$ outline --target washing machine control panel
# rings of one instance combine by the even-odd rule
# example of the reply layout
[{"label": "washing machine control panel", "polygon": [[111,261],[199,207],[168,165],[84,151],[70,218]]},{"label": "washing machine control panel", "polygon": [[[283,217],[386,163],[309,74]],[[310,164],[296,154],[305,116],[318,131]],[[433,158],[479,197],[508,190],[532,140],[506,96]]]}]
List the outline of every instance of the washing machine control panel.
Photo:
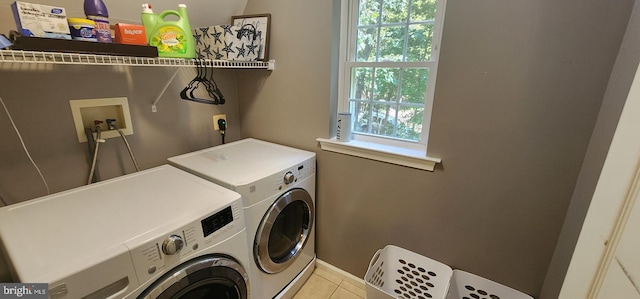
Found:
[{"label": "washing machine control panel", "polygon": [[177,253],[184,247],[184,243],[183,238],[177,235],[171,235],[168,237],[166,237],[162,244],[162,252],[167,255],[173,255]]},{"label": "washing machine control panel", "polygon": [[241,198],[230,205],[176,229],[166,230],[166,225],[130,241],[126,244],[130,249],[136,273],[141,284],[184,262],[186,258],[207,250],[214,245],[227,239],[241,231],[245,226]]}]

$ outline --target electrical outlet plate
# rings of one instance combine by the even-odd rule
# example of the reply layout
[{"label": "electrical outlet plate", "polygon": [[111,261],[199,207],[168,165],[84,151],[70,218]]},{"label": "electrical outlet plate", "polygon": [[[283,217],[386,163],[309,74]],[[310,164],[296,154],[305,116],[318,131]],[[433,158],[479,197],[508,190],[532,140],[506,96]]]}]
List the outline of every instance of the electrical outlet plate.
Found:
[{"label": "electrical outlet plate", "polygon": [[78,139],[80,143],[87,142],[87,138],[85,134],[85,128],[94,128],[94,120],[98,120],[102,121],[101,127],[102,131],[101,135],[101,139],[120,137],[119,133],[115,130],[108,130],[106,119],[116,119],[116,124],[125,135],[133,135],[133,130],[127,97],[120,97],[118,98],[88,99],[78,100],[69,100]]},{"label": "electrical outlet plate", "polygon": [[[219,130],[218,120],[221,119],[227,120],[226,115],[227,114],[220,114],[218,115],[214,115],[213,118],[213,122],[214,130]],[[228,127],[228,122],[227,124],[227,129]]]}]

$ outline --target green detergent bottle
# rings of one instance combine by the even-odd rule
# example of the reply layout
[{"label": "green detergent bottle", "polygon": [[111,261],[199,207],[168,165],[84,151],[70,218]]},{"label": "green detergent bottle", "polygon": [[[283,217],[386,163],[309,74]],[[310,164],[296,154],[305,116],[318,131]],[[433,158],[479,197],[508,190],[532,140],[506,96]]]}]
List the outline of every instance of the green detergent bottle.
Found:
[{"label": "green detergent bottle", "polygon": [[[170,10],[165,11],[158,15],[154,14],[149,4],[142,4],[142,23],[145,29],[147,40],[150,46],[157,46],[159,57],[195,58],[195,43],[190,26],[185,4],[179,4],[178,11]],[[176,21],[164,21],[165,17],[169,15],[174,15],[180,18]]]}]

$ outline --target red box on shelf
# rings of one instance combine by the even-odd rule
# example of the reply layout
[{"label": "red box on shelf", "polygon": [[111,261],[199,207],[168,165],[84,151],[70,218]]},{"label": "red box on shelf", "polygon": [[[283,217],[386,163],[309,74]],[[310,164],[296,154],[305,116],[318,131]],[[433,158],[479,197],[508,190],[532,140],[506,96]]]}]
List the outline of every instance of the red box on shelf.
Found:
[{"label": "red box on shelf", "polygon": [[146,37],[145,30],[144,26],[138,25],[118,23],[114,25],[115,33],[115,39],[116,43],[122,44],[139,45],[148,45]]}]

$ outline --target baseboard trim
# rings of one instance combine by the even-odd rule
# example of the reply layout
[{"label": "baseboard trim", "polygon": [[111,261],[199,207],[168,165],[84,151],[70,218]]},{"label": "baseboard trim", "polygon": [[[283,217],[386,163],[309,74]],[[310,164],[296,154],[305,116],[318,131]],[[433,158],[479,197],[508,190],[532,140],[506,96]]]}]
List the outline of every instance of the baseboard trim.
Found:
[{"label": "baseboard trim", "polygon": [[316,268],[318,268],[330,272],[339,277],[343,280],[347,282],[364,290],[366,289],[366,285],[364,280],[339,268],[336,267],[322,260],[318,259],[316,261]]}]

